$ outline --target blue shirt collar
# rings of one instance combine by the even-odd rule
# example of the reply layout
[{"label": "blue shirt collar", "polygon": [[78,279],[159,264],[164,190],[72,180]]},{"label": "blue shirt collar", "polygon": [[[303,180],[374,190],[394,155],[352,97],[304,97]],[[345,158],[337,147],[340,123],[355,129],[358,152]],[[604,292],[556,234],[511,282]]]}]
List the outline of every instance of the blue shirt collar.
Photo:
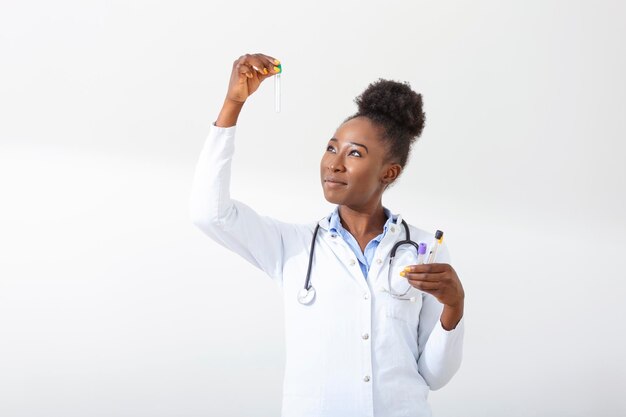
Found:
[{"label": "blue shirt collar", "polygon": [[[347,232],[343,227],[341,223],[340,218],[338,211],[338,205],[337,205],[331,215],[329,222],[329,230],[336,233],[342,233]],[[384,225],[383,231],[379,238],[385,235],[390,224],[395,223],[397,219],[397,215],[392,215],[390,210],[383,206],[383,209],[387,219],[386,223]]]}]

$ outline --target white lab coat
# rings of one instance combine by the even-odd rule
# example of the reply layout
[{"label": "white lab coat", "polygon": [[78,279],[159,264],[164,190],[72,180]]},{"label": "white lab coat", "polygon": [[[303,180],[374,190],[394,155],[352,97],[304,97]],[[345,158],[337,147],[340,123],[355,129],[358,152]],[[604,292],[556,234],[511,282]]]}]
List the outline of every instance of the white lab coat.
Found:
[{"label": "white lab coat", "polygon": [[[461,363],[464,319],[451,331],[444,330],[439,319],[443,306],[432,296],[413,288],[408,295],[416,295],[417,302],[397,300],[379,289],[386,288],[390,251],[393,244],[405,236],[401,214],[377,247],[367,280],[363,275],[354,253],[341,237],[329,232],[329,216],[308,224],[291,224],[260,215],[247,205],[229,197],[230,173],[236,127],[217,127],[213,122],[195,169],[190,201],[190,215],[193,223],[219,244],[237,253],[267,274],[282,291],[284,302],[286,353],[282,409],[282,417],[387,417],[404,416],[419,417],[432,415],[427,400],[429,389],[435,390],[446,384],[457,371]],[[304,285],[309,257],[310,245],[316,223],[320,225],[315,246],[311,282],[317,291],[313,304],[304,306],[297,301],[297,293]],[[416,263],[415,249],[405,244],[398,250],[391,273],[393,287],[397,293],[406,288],[407,280],[398,274],[404,266]],[[432,244],[433,234],[409,225],[412,240]],[[436,262],[451,262],[445,243],[439,250]]]}]

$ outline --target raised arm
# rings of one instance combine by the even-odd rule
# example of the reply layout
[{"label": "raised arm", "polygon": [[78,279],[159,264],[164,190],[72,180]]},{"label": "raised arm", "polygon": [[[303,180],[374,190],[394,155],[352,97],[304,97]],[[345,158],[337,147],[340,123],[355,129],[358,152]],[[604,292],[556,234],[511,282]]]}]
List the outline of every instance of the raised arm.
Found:
[{"label": "raised arm", "polygon": [[237,253],[278,281],[282,280],[283,234],[286,224],[266,216],[262,216],[245,204],[230,197],[230,176],[237,119],[248,96],[257,89],[262,80],[278,72],[274,69],[271,73],[268,68],[276,68],[271,65],[273,58],[260,54],[250,55],[246,54],[234,62],[228,92],[221,111],[216,121],[211,124],[209,134],[205,142],[195,169],[190,198],[190,219],[204,233],[221,245]]}]

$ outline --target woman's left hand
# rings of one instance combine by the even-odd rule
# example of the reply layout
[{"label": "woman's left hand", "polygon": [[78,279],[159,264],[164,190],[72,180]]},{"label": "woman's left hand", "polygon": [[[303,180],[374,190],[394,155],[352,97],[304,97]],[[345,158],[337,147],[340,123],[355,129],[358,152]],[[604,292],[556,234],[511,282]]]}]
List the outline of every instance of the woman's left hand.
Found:
[{"label": "woman's left hand", "polygon": [[455,270],[450,264],[444,263],[432,263],[428,264],[423,264],[409,265],[399,274],[407,278],[410,285],[420,290],[430,294],[437,298],[439,302],[447,306],[455,308],[462,307],[464,300],[464,290]]}]

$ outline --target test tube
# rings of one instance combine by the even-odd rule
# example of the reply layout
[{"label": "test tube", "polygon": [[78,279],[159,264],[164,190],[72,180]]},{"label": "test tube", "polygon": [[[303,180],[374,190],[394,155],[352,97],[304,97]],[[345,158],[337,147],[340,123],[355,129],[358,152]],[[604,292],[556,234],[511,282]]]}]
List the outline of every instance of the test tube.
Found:
[{"label": "test tube", "polygon": [[279,68],[279,72],[274,76],[275,83],[274,81],[275,95],[275,110],[277,113],[280,112],[281,106],[281,82],[282,66],[282,64],[275,65]]},{"label": "test tube", "polygon": [[418,246],[418,253],[417,264],[423,264],[424,262],[424,258],[426,257],[425,253],[426,254],[427,247],[426,243],[420,242]]},{"label": "test tube", "polygon": [[435,241],[433,245],[429,254],[428,259],[426,263],[431,263],[435,260],[437,251],[442,242],[443,238],[443,231],[439,230],[437,230],[435,234]]}]

